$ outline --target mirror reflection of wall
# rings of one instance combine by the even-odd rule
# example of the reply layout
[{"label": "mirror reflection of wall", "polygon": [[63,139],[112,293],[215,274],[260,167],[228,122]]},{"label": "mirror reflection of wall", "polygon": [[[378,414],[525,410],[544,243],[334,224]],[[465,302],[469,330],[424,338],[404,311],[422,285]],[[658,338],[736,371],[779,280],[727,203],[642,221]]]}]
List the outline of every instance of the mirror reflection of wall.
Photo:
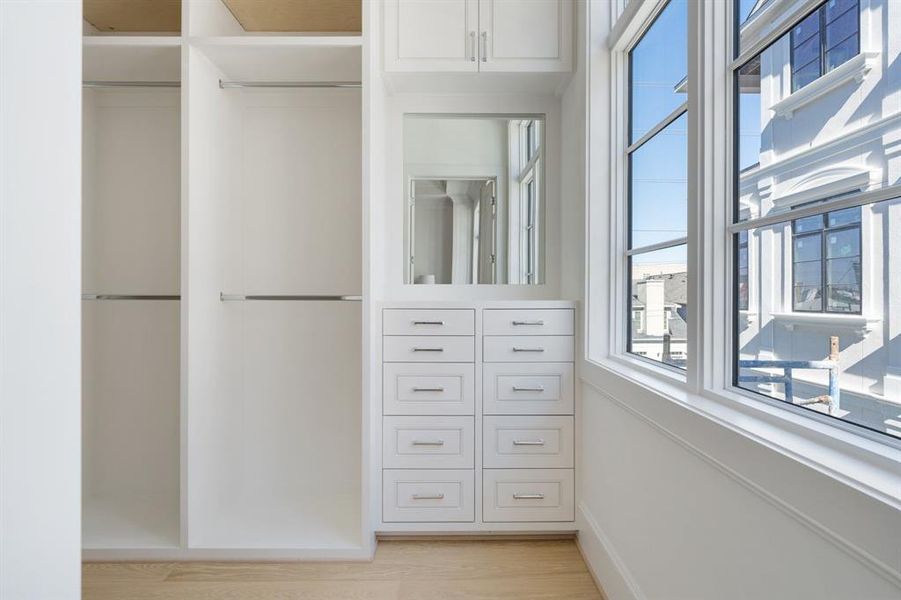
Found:
[{"label": "mirror reflection of wall", "polygon": [[404,125],[405,192],[407,197],[406,282],[416,284],[538,284],[544,281],[544,153],[543,136],[544,120],[542,116],[500,117],[445,115],[406,115]]}]

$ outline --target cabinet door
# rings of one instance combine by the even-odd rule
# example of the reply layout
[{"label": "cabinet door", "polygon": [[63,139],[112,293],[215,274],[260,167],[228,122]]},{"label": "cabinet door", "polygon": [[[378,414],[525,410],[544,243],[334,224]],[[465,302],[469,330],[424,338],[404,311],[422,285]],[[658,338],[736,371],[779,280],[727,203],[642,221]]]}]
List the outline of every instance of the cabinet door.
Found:
[{"label": "cabinet door", "polygon": [[385,27],[384,33],[385,57],[385,70],[392,71],[478,71],[478,0],[385,0]]},{"label": "cabinet door", "polygon": [[479,0],[480,18],[479,46],[481,71],[520,71],[551,72],[571,70],[572,46],[572,0]]}]

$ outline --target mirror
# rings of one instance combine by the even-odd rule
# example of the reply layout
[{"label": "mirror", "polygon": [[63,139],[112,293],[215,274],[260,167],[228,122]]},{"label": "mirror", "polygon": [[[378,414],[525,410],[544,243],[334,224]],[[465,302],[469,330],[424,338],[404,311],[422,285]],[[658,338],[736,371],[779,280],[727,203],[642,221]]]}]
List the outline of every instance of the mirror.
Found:
[{"label": "mirror", "polygon": [[539,284],[544,282],[544,119],[542,115],[506,116],[408,115],[404,118],[404,155],[406,210],[406,282],[410,284]]}]

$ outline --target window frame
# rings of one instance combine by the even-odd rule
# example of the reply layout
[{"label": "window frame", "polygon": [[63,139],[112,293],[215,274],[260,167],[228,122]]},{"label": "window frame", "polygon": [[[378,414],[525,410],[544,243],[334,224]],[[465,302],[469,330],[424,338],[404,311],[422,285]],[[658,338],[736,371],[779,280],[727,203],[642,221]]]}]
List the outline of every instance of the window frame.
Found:
[{"label": "window frame", "polygon": [[[859,258],[862,265],[864,258],[864,250],[862,237],[863,223],[863,207],[857,207],[860,212],[858,220],[853,223],[830,227],[828,223],[830,214],[835,211],[826,212],[816,215],[822,219],[822,226],[817,230],[799,233],[795,230],[797,219],[791,219],[792,262],[790,308],[791,312],[813,314],[852,315],[862,315],[864,303],[863,282],[862,270],[858,275],[857,286],[860,293],[860,308],[856,311],[844,311],[830,310],[827,291],[829,286],[828,279],[828,270],[829,258],[827,254],[827,234],[848,231],[856,231],[858,244]],[[816,262],[820,262],[820,282],[819,287],[822,300],[820,310],[801,309],[796,306],[795,292],[797,286],[796,279],[796,267],[798,263],[794,254],[795,240],[801,238],[819,236],[820,255]]]},{"label": "window frame", "polygon": [[[885,474],[885,464],[896,466],[901,456],[901,440],[742,389],[733,384],[732,350],[739,314],[733,283],[737,255],[732,240],[739,228],[732,221],[731,197],[737,174],[732,172],[733,156],[737,156],[738,138],[731,129],[731,112],[736,105],[734,75],[739,67],[791,30],[792,24],[822,4],[822,0],[802,0],[787,7],[775,27],[736,53],[737,29],[733,3],[689,3],[688,104],[689,131],[688,301],[698,316],[689,323],[688,367],[684,373],[625,352],[625,330],[632,317],[626,306],[627,271],[624,259],[626,225],[623,212],[625,191],[624,149],[628,146],[628,127],[619,116],[628,107],[626,56],[665,4],[664,0],[619,1],[600,8],[590,2],[585,9],[588,117],[586,121],[587,165],[585,192],[587,198],[585,284],[586,302],[583,379],[602,390],[621,380],[647,390],[806,463],[884,495],[881,477],[844,471],[848,452],[868,457]],[[818,209],[802,208],[795,216],[870,204],[900,196],[899,186],[826,201]],[[749,277],[754,278],[757,268],[753,253],[759,237],[752,231],[749,237]],[[860,51],[865,50],[869,25],[860,24]],[[787,220],[782,216],[763,217],[756,227]],[[749,295],[752,311],[741,316],[752,320],[756,293],[752,285]],[[869,5],[859,0],[859,11]]]},{"label": "window frame", "polygon": [[[687,369],[649,358],[643,353],[633,352],[632,319],[633,304],[631,275],[634,257],[658,251],[686,246],[687,255],[688,235],[660,242],[634,247],[632,239],[633,211],[632,176],[634,155],[689,112],[687,99],[658,121],[655,125],[633,140],[632,136],[633,108],[632,88],[633,52],[673,0],[653,0],[653,9],[645,18],[643,23],[632,33],[630,42],[623,48],[621,60],[625,61],[625,78],[622,84],[624,104],[627,108],[624,126],[625,137],[623,147],[613,150],[622,154],[625,173],[620,173],[625,190],[622,210],[625,216],[624,245],[620,259],[624,264],[624,281],[621,289],[617,289],[617,295],[624,298],[625,305],[621,313],[623,317],[619,322],[624,336],[619,344],[614,340],[614,346],[620,356],[647,363],[653,368],[664,369],[671,376],[684,380]],[[644,324],[648,321],[645,307]]]},{"label": "window frame", "polygon": [[540,221],[538,217],[541,206],[541,192],[543,183],[540,176],[542,160],[544,153],[544,127],[541,118],[521,119],[518,125],[518,163],[514,171],[519,193],[519,251],[522,258],[519,262],[519,275],[521,283],[532,284],[541,282],[539,249]]},{"label": "window frame", "polygon": [[[860,0],[855,0],[853,7],[847,9],[832,20],[827,22],[826,0],[819,5],[807,15],[796,21],[796,26],[814,14],[817,14],[818,30],[815,34],[818,38],[817,51],[817,57],[803,64],[796,70],[795,61],[795,26],[790,29],[789,50],[789,70],[791,78],[790,88],[793,93],[814,82],[840,66],[861,52],[861,13]],[[827,27],[851,11],[856,11],[856,25],[855,32],[843,38],[831,46],[827,48]],[[844,61],[838,65],[828,68],[827,58],[829,52],[853,36],[857,37],[856,51]],[[803,85],[796,87],[795,72],[812,63],[818,61],[819,71],[818,76]]]}]

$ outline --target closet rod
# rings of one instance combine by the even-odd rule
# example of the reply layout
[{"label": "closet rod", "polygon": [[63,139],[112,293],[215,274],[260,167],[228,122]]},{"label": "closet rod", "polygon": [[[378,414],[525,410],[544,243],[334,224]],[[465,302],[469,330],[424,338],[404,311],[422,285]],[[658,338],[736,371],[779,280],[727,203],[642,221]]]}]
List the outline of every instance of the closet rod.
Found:
[{"label": "closet rod", "polygon": [[362,300],[362,296],[348,295],[252,295],[230,294],[220,293],[220,300],[224,302],[233,301],[341,301],[358,302]]},{"label": "closet rod", "polygon": [[93,81],[83,81],[83,87],[90,88],[109,88],[128,87],[161,88],[180,88],[182,84],[178,81],[101,81],[95,80]]},{"label": "closet rod", "polygon": [[223,89],[236,88],[360,88],[362,84],[358,81],[287,81],[283,82],[269,81],[231,81],[219,80],[219,87]]},{"label": "closet rod", "polygon": [[157,295],[111,294],[82,294],[82,299],[85,300],[181,300],[181,295]]}]

